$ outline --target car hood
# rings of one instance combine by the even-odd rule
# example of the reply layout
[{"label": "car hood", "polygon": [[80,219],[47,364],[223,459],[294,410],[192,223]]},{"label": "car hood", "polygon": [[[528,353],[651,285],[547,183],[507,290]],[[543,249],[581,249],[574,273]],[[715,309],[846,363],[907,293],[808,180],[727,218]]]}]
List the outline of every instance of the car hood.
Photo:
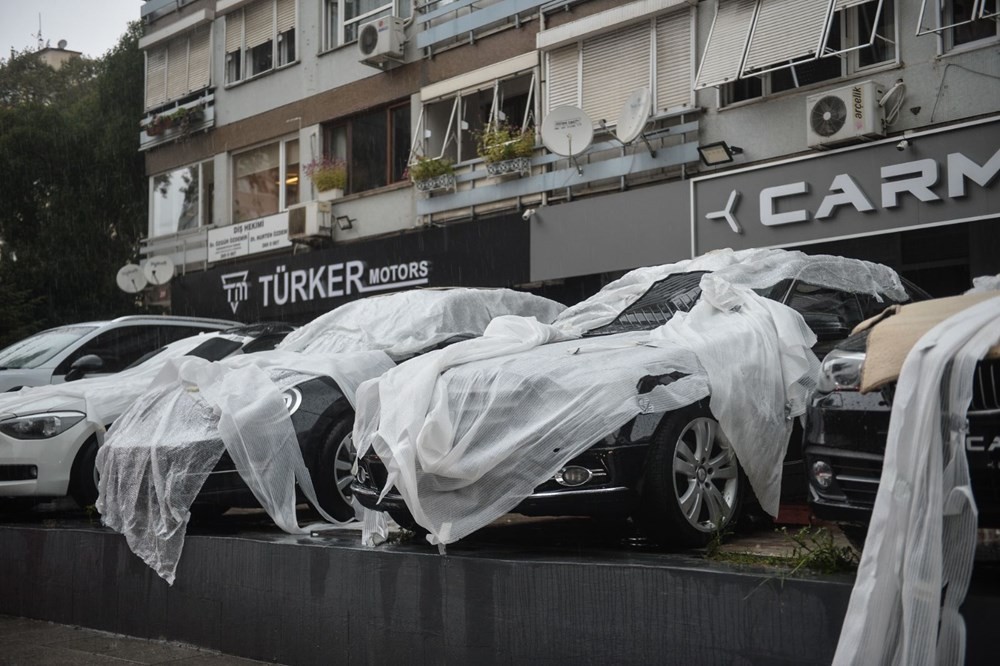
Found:
[{"label": "car hood", "polygon": [[60,411],[77,411],[86,413],[86,401],[78,396],[59,394],[52,394],[37,398],[30,398],[26,397],[20,401],[9,400],[0,411],[4,413],[8,412],[15,416]]}]

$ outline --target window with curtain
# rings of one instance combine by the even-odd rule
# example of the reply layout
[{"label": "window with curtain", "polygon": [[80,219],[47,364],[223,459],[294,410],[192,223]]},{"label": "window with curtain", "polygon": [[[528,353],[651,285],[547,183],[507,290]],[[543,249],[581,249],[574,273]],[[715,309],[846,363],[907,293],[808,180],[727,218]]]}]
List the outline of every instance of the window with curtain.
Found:
[{"label": "window with curtain", "polygon": [[156,47],[145,50],[146,62],[145,108],[149,110],[182,98],[208,87],[210,83],[210,26],[204,26]]},{"label": "window with curtain", "polygon": [[227,84],[235,83],[296,62],[296,0],[258,0],[225,15],[225,67]]},{"label": "window with curtain", "polygon": [[340,158],[346,161],[348,177],[347,193],[355,193],[382,187],[402,180],[407,165],[411,142],[410,119],[410,107],[408,102],[379,108],[341,121],[325,125],[323,133],[324,152],[327,156]]},{"label": "window with curtain", "polygon": [[235,154],[232,158],[232,189],[233,223],[256,219],[277,213],[299,202],[299,157],[298,140],[290,138],[261,146]]}]

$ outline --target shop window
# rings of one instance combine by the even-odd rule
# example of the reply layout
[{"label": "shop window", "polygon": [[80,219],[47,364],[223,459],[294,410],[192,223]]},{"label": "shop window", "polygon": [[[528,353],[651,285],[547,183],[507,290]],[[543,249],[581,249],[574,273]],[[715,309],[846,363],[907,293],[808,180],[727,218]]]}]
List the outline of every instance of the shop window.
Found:
[{"label": "shop window", "polygon": [[523,72],[484,84],[476,88],[466,89],[449,96],[425,103],[418,124],[418,136],[423,137],[422,145],[415,147],[415,152],[429,157],[446,157],[455,162],[477,159],[477,142],[479,134],[491,123],[524,128],[534,127],[534,101],[536,97],[537,83],[533,72]]},{"label": "shop window", "polygon": [[355,116],[342,122],[332,123],[324,126],[324,151],[326,155],[343,159],[347,164],[348,181],[346,190],[351,193],[362,192],[403,180],[410,148],[410,108],[408,103],[385,107]]},{"label": "shop window", "polygon": [[214,192],[214,176],[213,163],[208,161],[154,176],[150,180],[151,185],[150,202],[150,237],[158,237],[193,229],[211,223],[212,217],[211,204]]},{"label": "shop window", "polygon": [[[627,98],[636,88],[647,87],[652,91],[654,110],[692,106],[692,9],[678,11],[591,37],[570,45],[554,49],[546,53],[546,86],[545,109],[550,110],[563,105],[581,106],[595,123],[603,119],[609,124],[615,123]],[[628,67],[621,67],[621,63],[629,63]]]},{"label": "shop window", "polygon": [[209,25],[172,40],[165,45],[145,50],[145,108],[148,110],[185,97],[210,85],[210,52]]},{"label": "shop window", "polygon": [[393,1],[379,0],[323,0],[323,49],[328,50],[357,41],[361,25],[370,21],[390,15],[406,17],[410,15],[410,0],[397,0]]},{"label": "shop window", "polygon": [[738,81],[754,77],[761,78],[760,95],[856,74],[868,67],[896,61],[894,0],[835,0],[831,3],[801,3],[796,0],[720,0],[696,79],[696,89],[721,86],[723,104],[743,100],[756,93],[755,86],[737,85]]},{"label": "shop window", "polygon": [[296,41],[295,36],[296,14],[296,0],[258,0],[225,15],[225,61],[226,83],[232,84],[290,64],[296,62]]},{"label": "shop window", "polygon": [[292,139],[272,143],[233,155],[232,181],[233,203],[233,224],[275,214],[298,202],[299,198],[298,140]]}]

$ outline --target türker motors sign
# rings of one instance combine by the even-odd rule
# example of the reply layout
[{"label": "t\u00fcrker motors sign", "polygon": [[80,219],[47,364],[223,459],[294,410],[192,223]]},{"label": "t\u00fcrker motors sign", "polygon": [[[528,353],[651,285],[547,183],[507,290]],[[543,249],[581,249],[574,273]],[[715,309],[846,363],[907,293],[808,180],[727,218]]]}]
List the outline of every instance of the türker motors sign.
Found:
[{"label": "t\u00fcrker motors sign", "polygon": [[1000,117],[986,122],[908,136],[906,145],[900,145],[898,138],[830,153],[821,153],[784,162],[692,180],[693,248],[695,255],[714,249],[787,246],[1000,216]]}]

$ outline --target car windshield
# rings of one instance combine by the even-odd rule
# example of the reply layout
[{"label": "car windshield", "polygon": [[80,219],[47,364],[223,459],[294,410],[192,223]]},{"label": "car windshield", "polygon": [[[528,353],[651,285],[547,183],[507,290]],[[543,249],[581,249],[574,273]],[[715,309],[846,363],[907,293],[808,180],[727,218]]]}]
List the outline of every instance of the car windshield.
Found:
[{"label": "car windshield", "polygon": [[652,284],[646,292],[625,309],[613,320],[607,324],[590,330],[584,333],[585,337],[653,329],[662,325],[677,313],[690,311],[701,295],[700,280],[708,271],[695,271],[693,272],[672,274]]},{"label": "car windshield", "polygon": [[94,330],[96,326],[74,325],[43,331],[11,345],[0,351],[0,369],[29,369],[39,367],[75,342]]}]

